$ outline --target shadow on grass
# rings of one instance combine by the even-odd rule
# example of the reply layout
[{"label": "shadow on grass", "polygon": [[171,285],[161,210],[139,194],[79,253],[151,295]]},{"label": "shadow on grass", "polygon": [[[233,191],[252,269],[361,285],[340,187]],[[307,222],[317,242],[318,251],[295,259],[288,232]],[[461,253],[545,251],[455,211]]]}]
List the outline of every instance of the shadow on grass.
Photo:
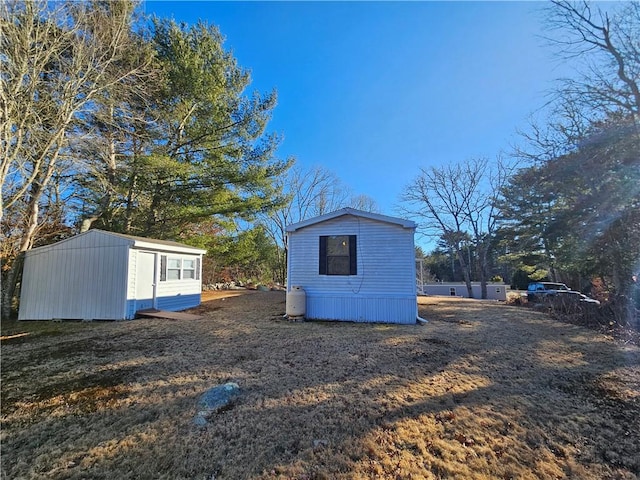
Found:
[{"label": "shadow on grass", "polygon": [[[623,352],[573,326],[553,324],[541,314],[525,317],[508,307],[464,304],[464,311],[454,305],[427,307],[421,313],[432,321],[428,326],[297,323],[277,320],[284,295],[258,294],[211,303],[210,316],[204,320],[176,323],[146,320],[109,325],[91,332],[71,332],[63,342],[26,342],[3,351],[3,469],[11,476],[62,478],[211,478],[336,478],[415,476],[432,477],[516,477],[577,475],[583,478],[637,474],[638,432],[629,430],[639,410],[634,396],[618,398],[602,386],[601,379],[638,361],[638,351]],[[193,426],[195,402],[204,389],[229,380],[240,383],[244,395],[234,408],[215,416],[204,429]],[[14,402],[13,410],[4,411],[5,391]],[[22,458],[37,459],[28,465]]]}]

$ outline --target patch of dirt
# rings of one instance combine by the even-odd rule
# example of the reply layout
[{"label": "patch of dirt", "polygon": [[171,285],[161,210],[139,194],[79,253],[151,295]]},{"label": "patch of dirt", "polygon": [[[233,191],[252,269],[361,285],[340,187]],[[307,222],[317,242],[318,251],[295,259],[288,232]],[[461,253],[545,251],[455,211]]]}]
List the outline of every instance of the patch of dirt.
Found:
[{"label": "patch of dirt", "polygon": [[[333,322],[291,322],[284,319],[284,292],[237,291],[203,293],[203,305],[191,311],[205,318],[180,322],[154,319],[94,324],[20,325],[20,341],[2,341],[2,477],[10,478],[78,479],[83,478],[275,478],[290,479],[335,478],[448,478],[633,479],[640,476],[640,400],[640,349],[593,330],[555,321],[541,312],[489,302],[443,297],[419,297],[419,313],[427,325],[362,324]],[[207,389],[230,380],[239,384],[243,393],[233,408],[216,414],[205,428],[194,425],[198,397]]]}]

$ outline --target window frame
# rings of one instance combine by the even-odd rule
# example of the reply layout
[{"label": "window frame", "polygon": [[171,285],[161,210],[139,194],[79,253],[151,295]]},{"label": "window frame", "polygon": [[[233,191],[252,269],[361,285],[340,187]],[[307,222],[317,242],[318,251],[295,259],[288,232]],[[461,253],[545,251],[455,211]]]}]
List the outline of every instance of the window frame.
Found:
[{"label": "window frame", "polygon": [[[195,258],[182,258],[182,276],[181,278],[185,280],[195,280],[196,278],[196,263],[197,263]],[[192,267],[190,268],[186,268],[185,263],[189,261],[192,265]],[[191,272],[192,276],[187,276],[186,274],[187,272]]]},{"label": "window frame", "polygon": [[[194,281],[199,281],[201,277],[201,258],[198,256],[186,256],[162,254],[160,256],[160,265],[159,282],[167,282]],[[169,272],[171,271],[178,272],[178,278],[170,278]],[[170,264],[175,261],[179,262],[179,268],[176,267],[170,268]],[[185,263],[191,263],[192,267],[190,268],[185,268]],[[184,272],[192,272],[192,275],[186,276]]]},{"label": "window frame", "polygon": [[[319,237],[319,275],[336,276],[357,276],[357,235],[323,235]],[[348,244],[348,255],[329,255],[328,248],[329,239],[341,239],[345,238]],[[334,267],[330,261],[333,258],[348,258],[348,269],[343,269],[339,271],[335,271]]]},{"label": "window frame", "polygon": [[[166,274],[167,281],[179,281],[183,279],[182,272],[182,265],[183,261],[182,257],[168,257],[167,262],[167,276]],[[170,272],[177,272],[177,278],[172,278]],[[175,262],[177,261],[178,263],[177,267],[172,267],[171,265],[172,261]]]}]

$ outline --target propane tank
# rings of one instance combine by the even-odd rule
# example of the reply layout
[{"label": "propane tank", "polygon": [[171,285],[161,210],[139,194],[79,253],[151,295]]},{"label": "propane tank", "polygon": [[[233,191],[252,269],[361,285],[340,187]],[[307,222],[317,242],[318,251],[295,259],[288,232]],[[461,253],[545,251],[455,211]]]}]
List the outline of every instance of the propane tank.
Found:
[{"label": "propane tank", "polygon": [[298,286],[292,286],[290,291],[286,294],[286,315],[289,317],[304,317],[306,310],[306,294],[302,287]]}]

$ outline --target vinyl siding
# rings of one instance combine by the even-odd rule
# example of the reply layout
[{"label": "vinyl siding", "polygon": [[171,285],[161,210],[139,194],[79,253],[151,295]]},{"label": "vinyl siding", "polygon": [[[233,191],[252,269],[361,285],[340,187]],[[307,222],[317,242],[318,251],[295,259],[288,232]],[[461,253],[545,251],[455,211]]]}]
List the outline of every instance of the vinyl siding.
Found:
[{"label": "vinyl siding", "polygon": [[[410,228],[351,215],[346,215],[337,218],[317,223],[289,233],[289,247],[288,288],[297,284],[305,290],[307,297],[307,318],[317,318],[356,321],[380,321],[398,323],[415,323],[417,314],[415,276],[414,230]],[[318,270],[319,258],[319,237],[326,235],[357,235],[357,275],[350,276],[320,275]]]},{"label": "vinyl siding", "polygon": [[181,293],[173,296],[163,297],[158,297],[157,301],[158,309],[170,311],[177,311],[195,307],[200,305],[201,298],[201,294],[199,291],[198,293],[186,294]]},{"label": "vinyl siding", "polygon": [[408,324],[416,324],[417,311],[416,296],[396,297],[378,295],[374,296],[360,295],[311,294],[306,297],[306,318],[316,320],[329,320],[363,322],[374,322]]},{"label": "vinyl siding", "polygon": [[[181,279],[179,280],[175,280],[157,281],[157,297],[174,297],[180,295],[184,295],[201,294],[201,280],[189,279],[187,280]],[[161,253],[164,255],[175,258],[176,257],[183,259],[190,259],[197,260],[200,256],[193,255],[166,253]],[[200,279],[201,277],[201,272],[196,273]],[[160,267],[158,258],[158,272]],[[203,263],[200,260],[200,265]]]},{"label": "vinyl siding", "polygon": [[[138,250],[130,249],[128,253],[127,287],[126,295],[127,303],[131,300],[135,300],[136,296],[137,267],[137,258]],[[131,308],[127,306],[127,318],[133,318],[134,316],[130,313]],[[134,306],[133,313],[134,314],[137,309]]]},{"label": "vinyl siding", "polygon": [[190,294],[201,294],[201,286],[199,280],[177,280],[173,281],[158,282],[157,296],[158,298]]},{"label": "vinyl siding", "polygon": [[[200,305],[201,293],[201,280],[190,280],[181,279],[179,280],[172,280],[162,281],[157,283],[157,308],[163,310],[176,311],[194,307]],[[168,256],[177,256],[183,259],[196,259],[199,257],[182,254],[178,255],[169,254]],[[201,272],[197,274],[201,279]]]},{"label": "vinyl siding", "polygon": [[92,236],[78,236],[53,245],[32,250],[26,254],[24,267],[19,315],[19,320],[72,319],[123,319],[126,287],[126,279],[128,252],[128,245],[117,238],[90,235]]},{"label": "vinyl siding", "polygon": [[[201,280],[176,280],[160,281],[160,256],[177,257],[183,259],[200,259],[200,265],[202,264],[201,257],[196,255],[163,251],[135,250],[130,251],[129,270],[129,286],[127,296],[127,318],[134,318],[137,311],[142,309],[155,308],[160,310],[177,311],[199,306],[201,296]],[[138,282],[153,282],[153,271],[145,272],[145,278],[138,278],[139,273],[137,267],[138,258],[141,252],[157,253],[155,269],[157,273],[156,286],[156,303],[154,308],[152,299],[142,298],[137,298],[137,291],[136,287]],[[201,278],[201,272],[197,275]]]},{"label": "vinyl siding", "polygon": [[[23,276],[19,314],[19,320],[76,319],[93,319],[118,320],[134,317],[137,310],[149,306],[149,299],[136,299],[136,286],[139,281],[153,283],[153,270],[145,268],[143,274],[146,278],[137,278],[138,271],[137,266],[139,251],[158,253],[155,264],[158,270],[159,254],[173,255],[172,251],[181,250],[174,255],[184,258],[201,258],[200,254],[190,255],[183,252],[190,247],[176,247],[172,245],[153,244],[153,240],[146,241],[144,250],[138,250],[132,247],[135,240],[126,237],[99,231],[91,231],[51,245],[31,250],[26,256]],[[157,309],[177,310],[196,306],[200,303],[201,281],[196,280],[170,282],[156,282]],[[146,245],[157,247],[147,249]]]},{"label": "vinyl siding", "polygon": [[[159,310],[172,311],[178,311],[198,306],[201,302],[201,293],[196,293],[198,294],[179,295],[168,297],[162,297],[157,299],[157,307]],[[136,313],[139,309],[139,302],[134,299],[127,300],[127,318],[131,319],[135,318]]]}]

